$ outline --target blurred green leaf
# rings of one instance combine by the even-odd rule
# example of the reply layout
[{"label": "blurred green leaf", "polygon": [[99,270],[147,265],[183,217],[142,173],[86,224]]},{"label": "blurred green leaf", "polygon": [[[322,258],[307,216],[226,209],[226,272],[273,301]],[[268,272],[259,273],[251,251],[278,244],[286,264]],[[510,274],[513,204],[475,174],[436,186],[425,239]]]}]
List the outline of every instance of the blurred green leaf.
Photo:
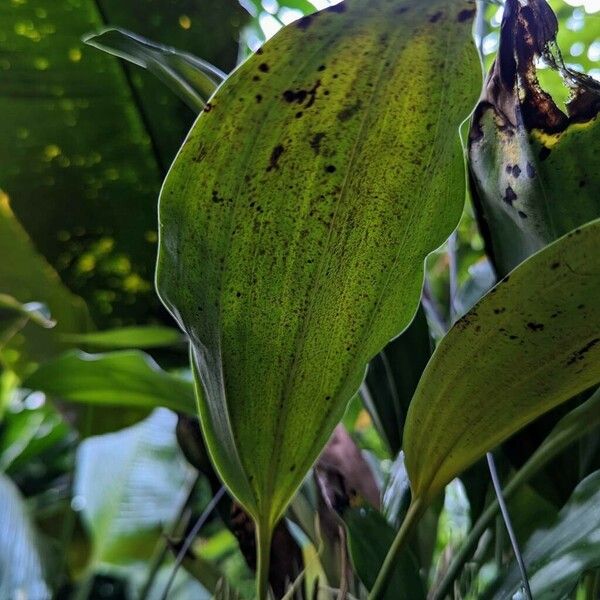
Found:
[{"label": "blurred green leaf", "polygon": [[438,0],[424,7],[418,0],[356,0],[305,18],[285,28],[225,81],[198,120],[168,175],[160,199],[161,244],[157,279],[161,297],[192,340],[202,422],[208,448],[222,479],[254,518],[266,539],[363,380],[367,362],[408,325],[417,308],[422,282],[424,256],[444,240],[458,221],[464,199],[464,167],[457,130],[472,106],[479,77],[471,33],[473,3]]},{"label": "blurred green leaf", "polygon": [[155,75],[185,102],[192,110],[199,112],[222,81],[226,78],[226,74],[207,62],[183,51],[156,43],[123,29],[117,28],[106,28],[97,33],[87,35],[82,39],[87,44],[126,60],[146,69]]},{"label": "blurred green leaf", "polygon": [[365,382],[368,390],[368,394],[363,394],[363,400],[379,433],[386,441],[393,457],[401,450],[404,424],[409,405],[422,373],[431,355],[432,348],[427,321],[424,310],[420,306],[411,324],[402,334],[388,344],[370,363]]},{"label": "blurred green leaf", "polygon": [[62,336],[65,341],[74,345],[79,344],[100,349],[139,348],[143,349],[150,348],[168,347],[180,344],[185,341],[185,337],[176,329],[155,325],[134,327],[125,327],[117,329],[83,334],[66,334]]},{"label": "blurred green leaf", "polygon": [[145,421],[122,431],[88,439],[81,443],[77,453],[74,486],[74,503],[79,510],[93,540],[92,563],[96,565],[103,563],[121,565],[132,561],[149,559],[165,525],[174,519],[187,493],[186,484],[189,480],[183,459],[177,449],[174,432],[176,417],[163,409],[156,411]]},{"label": "blurred green leaf", "polygon": [[[575,586],[582,573],[600,566],[600,478],[600,470],[585,479],[578,485],[573,494],[552,525],[533,534],[524,549],[523,556],[527,569],[533,596],[537,600],[554,600],[565,597]],[[499,586],[495,586],[483,597],[501,600],[512,597],[520,589],[520,577],[517,566],[513,564],[501,578]]]},{"label": "blurred green leaf", "polygon": [[[367,508],[355,508],[347,511],[343,518],[347,528],[348,544],[353,565],[356,573],[366,587],[370,590],[381,567],[394,538],[395,532],[380,512]],[[404,551],[395,565],[388,593],[381,598],[392,600],[414,600],[425,599],[426,595],[424,585],[419,574],[418,564],[410,552]]]},{"label": "blurred green leaf", "polygon": [[190,414],[197,414],[192,383],[162,370],[150,356],[142,352],[132,350],[93,355],[77,351],[69,351],[58,357],[42,364],[22,385],[27,388],[40,391],[67,401],[102,406],[113,406],[140,409],[140,414],[147,413],[156,407],[164,407]]},{"label": "blurred green leaf", "polygon": [[427,503],[454,477],[510,435],[541,414],[600,381],[600,313],[596,308],[600,290],[600,272],[594,260],[600,241],[600,219],[567,235],[530,258],[502,281],[456,324],[438,346],[424,373],[410,408],[405,433],[405,456],[414,500]]},{"label": "blurred green leaf", "polygon": [[[8,365],[20,374],[30,370],[32,363],[54,355],[66,347],[60,338],[61,334],[86,331],[91,325],[86,306],[80,298],[72,294],[62,283],[58,275],[37,251],[11,210],[7,196],[0,191],[0,256],[5,257],[0,262],[0,290],[3,309],[21,305],[20,311],[27,319],[19,328],[19,333],[11,338],[9,347],[4,349],[1,357],[4,365]],[[50,323],[48,310],[57,324],[55,328],[49,328]],[[41,307],[40,302],[48,309]]]},{"label": "blurred green leaf", "polygon": [[51,593],[45,581],[42,560],[33,526],[30,521],[24,502],[18,490],[7,476],[0,474],[0,533],[0,598],[8,599],[25,598],[30,598],[38,600],[50,600]]},{"label": "blurred green leaf", "polygon": [[11,312],[13,316],[24,317],[26,321],[30,320],[40,326],[48,329],[55,326],[56,322],[52,320],[49,310],[43,303],[37,302],[31,302],[24,304],[17,301],[14,297],[0,293],[0,325],[5,319],[5,315],[9,316]]}]

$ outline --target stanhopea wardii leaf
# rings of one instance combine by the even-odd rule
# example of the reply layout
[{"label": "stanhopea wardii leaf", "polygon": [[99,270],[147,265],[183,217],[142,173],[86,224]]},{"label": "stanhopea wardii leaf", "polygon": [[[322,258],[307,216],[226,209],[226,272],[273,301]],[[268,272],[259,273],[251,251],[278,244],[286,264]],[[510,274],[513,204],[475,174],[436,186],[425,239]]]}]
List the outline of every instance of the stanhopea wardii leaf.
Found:
[{"label": "stanhopea wardii leaf", "polygon": [[120,28],[107,28],[95,33],[86,35],[83,39],[85,43],[131,62],[150,71],[164,83],[195,111],[200,111],[207,100],[226,76],[221,70],[207,62],[191,54],[153,42],[141,36]]},{"label": "stanhopea wardii leaf", "polygon": [[424,256],[443,242],[459,219],[464,199],[464,169],[457,129],[470,111],[479,86],[477,59],[470,35],[475,6],[473,1],[437,0],[426,5],[417,0],[349,0],[286,27],[228,78],[202,112],[168,175],[160,199],[160,246],[157,281],[160,296],[191,339],[202,421],[208,447],[224,481],[267,536],[343,413],[346,404],[359,387],[369,360],[408,325],[416,310],[422,285]]},{"label": "stanhopea wardii leaf", "polygon": [[[524,3],[517,0],[507,0],[502,23],[498,55],[484,86],[481,99],[474,113],[469,138],[469,159],[474,200],[487,248],[499,275],[503,276],[531,254],[574,228],[600,216],[600,181],[598,177],[600,145],[600,83],[566,67],[553,45],[558,29],[558,22],[546,0],[534,0]],[[573,91],[565,114],[538,82],[536,67],[541,56],[561,73]]]},{"label": "stanhopea wardii leaf", "polygon": [[600,312],[597,307],[600,294],[600,267],[596,259],[600,241],[600,219],[568,234],[527,260],[496,286],[466,315],[458,321],[439,345],[425,371],[410,408],[405,431],[405,455],[414,498],[427,501],[437,494],[450,480],[489,450],[538,416],[586,389],[600,382]]}]

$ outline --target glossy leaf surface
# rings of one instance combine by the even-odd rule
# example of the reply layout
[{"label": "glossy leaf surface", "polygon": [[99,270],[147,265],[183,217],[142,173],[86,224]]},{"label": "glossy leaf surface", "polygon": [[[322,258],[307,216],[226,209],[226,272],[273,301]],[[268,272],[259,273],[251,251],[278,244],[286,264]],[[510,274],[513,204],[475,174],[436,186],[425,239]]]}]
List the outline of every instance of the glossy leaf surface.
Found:
[{"label": "glossy leaf surface", "polygon": [[[582,573],[600,566],[600,537],[597,533],[600,529],[600,470],[585,479],[578,485],[567,504],[563,507],[555,521],[545,528],[533,534],[524,549],[523,557],[527,566],[532,593],[536,600],[552,600],[565,597],[575,586]],[[501,584],[496,588],[495,593],[486,595],[487,599],[501,600],[512,597],[520,588],[520,576],[516,567],[511,567],[501,580]]]},{"label": "glossy leaf surface", "polygon": [[464,198],[463,164],[457,129],[470,110],[478,83],[477,60],[470,38],[474,3],[437,0],[425,6],[416,0],[353,0],[302,19],[284,29],[227,79],[199,117],[167,178],[160,199],[160,249],[157,280],[161,298],[191,338],[200,400],[200,411],[208,447],[221,476],[236,497],[267,531],[272,528],[326,441],[363,378],[367,362],[411,321],[419,302],[424,257],[447,237],[459,218]]},{"label": "glossy leaf surface", "polygon": [[188,53],[156,43],[123,29],[117,28],[108,28],[97,33],[86,36],[84,40],[87,44],[129,61],[148,70],[156,76],[184,101],[192,109],[199,112],[220,83],[225,79],[226,75],[211,64]]},{"label": "glossy leaf surface", "polygon": [[150,356],[134,350],[92,355],[77,351],[70,351],[41,365],[23,384],[26,388],[42,391],[47,394],[72,402],[88,404],[96,406],[116,406],[149,411],[160,406],[194,415],[196,408],[192,384],[181,378],[163,371]]},{"label": "glossy leaf surface", "polygon": [[405,457],[414,497],[425,502],[433,498],[451,479],[509,436],[540,415],[600,381],[600,314],[596,307],[600,292],[600,268],[595,260],[600,242],[600,221],[594,221],[560,239],[526,261],[489,292],[473,309],[457,322],[437,348],[424,373],[410,408],[405,433]]}]

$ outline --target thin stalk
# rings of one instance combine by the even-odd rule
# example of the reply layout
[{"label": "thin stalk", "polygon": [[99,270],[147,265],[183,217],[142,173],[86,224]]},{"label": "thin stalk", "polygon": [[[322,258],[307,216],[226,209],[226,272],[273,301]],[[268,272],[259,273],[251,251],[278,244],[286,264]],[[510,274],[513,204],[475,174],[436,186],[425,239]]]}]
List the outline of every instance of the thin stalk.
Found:
[{"label": "thin stalk", "polygon": [[486,456],[493,485],[497,498],[504,523],[509,536],[510,540],[521,575],[525,593],[527,600],[532,600],[532,596],[526,568],[515,532],[513,527],[508,509],[504,498],[495,463],[492,453],[488,452]]},{"label": "thin stalk", "polygon": [[[503,490],[504,499],[509,499],[521,485],[528,481],[541,469],[571,444],[593,430],[600,425],[600,412],[597,408],[600,404],[600,391],[596,391],[594,395],[582,405],[564,417],[547,439],[513,477]],[[464,565],[468,560],[482,535],[492,522],[499,510],[499,502],[495,499],[485,510],[472,528],[467,538],[452,562],[433,597],[433,600],[440,600],[449,595],[455,581]]]},{"label": "thin stalk", "polygon": [[368,597],[369,600],[379,600],[384,597],[396,563],[401,552],[405,546],[411,532],[421,516],[423,505],[422,500],[418,498],[413,501],[409,507],[404,520],[390,548],[378,575],[374,585]]},{"label": "thin stalk", "polygon": [[272,535],[271,528],[264,523],[257,523],[256,530],[257,563],[256,580],[256,595],[259,600],[268,600],[269,569],[270,565],[271,541]]},{"label": "thin stalk", "polygon": [[168,581],[161,597],[161,600],[166,600],[178,570],[182,563],[195,538],[206,521],[225,493],[225,488],[223,485],[208,504],[198,519],[196,523],[185,539],[178,553]]}]

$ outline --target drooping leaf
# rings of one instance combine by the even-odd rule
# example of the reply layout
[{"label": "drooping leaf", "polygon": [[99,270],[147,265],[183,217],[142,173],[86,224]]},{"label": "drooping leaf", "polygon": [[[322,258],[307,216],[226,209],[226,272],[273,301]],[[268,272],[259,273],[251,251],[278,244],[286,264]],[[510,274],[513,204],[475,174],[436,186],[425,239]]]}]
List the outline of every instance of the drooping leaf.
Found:
[{"label": "drooping leaf", "polygon": [[[556,37],[558,22],[546,0],[532,0],[524,4],[516,0],[507,0],[502,23],[498,55],[485,84],[480,102],[474,112],[469,141],[469,158],[475,203],[488,251],[499,275],[503,276],[531,254],[572,229],[600,216],[600,180],[596,175],[599,167],[600,137],[600,84],[591,78],[576,73],[565,67],[560,56],[554,56],[549,49]],[[572,99],[567,105],[568,114],[563,113],[548,93],[541,89],[537,77],[536,65],[540,55],[561,71],[572,90]]]},{"label": "drooping leaf", "polygon": [[[600,471],[596,471],[581,482],[552,525],[533,534],[524,549],[523,556],[527,569],[533,597],[537,600],[552,600],[565,597],[575,586],[582,573],[600,566],[600,478]],[[512,597],[520,588],[520,576],[516,566],[511,566],[501,579],[493,594],[488,592],[484,597],[499,600]]]},{"label": "drooping leaf", "polygon": [[0,473],[0,532],[0,594],[0,598],[35,598],[41,600],[50,600],[51,592],[45,581],[42,559],[33,526],[30,520],[23,500],[18,490],[8,477]]},{"label": "drooping leaf", "polygon": [[411,324],[402,334],[392,341],[371,361],[365,382],[369,393],[363,395],[363,400],[380,434],[386,441],[393,457],[402,449],[402,437],[404,424],[409,405],[421,375],[431,355],[432,350],[427,321],[424,310],[420,307]]},{"label": "drooping leaf", "polygon": [[127,350],[101,354],[88,354],[78,351],[69,351],[54,359],[43,363],[22,385],[28,389],[37,390],[70,402],[82,403],[97,406],[109,406],[133,409],[133,414],[143,414],[161,406],[190,414],[195,414],[196,408],[192,383],[177,376],[163,371],[149,355],[139,351]]},{"label": "drooping leaf", "polygon": [[210,453],[225,483],[268,535],[329,436],[362,380],[367,362],[411,321],[418,303],[423,274],[423,257],[445,239],[459,218],[464,198],[462,158],[456,130],[470,108],[478,77],[470,30],[475,9],[473,2],[437,0],[426,6],[415,0],[349,0],[286,27],[226,80],[198,119],[167,178],[160,200],[160,251],[157,280],[161,298],[191,338],[203,427]]},{"label": "drooping leaf", "polygon": [[185,496],[187,475],[183,460],[177,449],[174,432],[176,417],[165,410],[157,410],[145,421],[122,431],[85,440],[78,449],[75,473],[74,492],[83,520],[91,534],[93,545],[92,559],[96,565],[102,563],[125,564],[130,561],[148,559],[165,526],[173,520]]},{"label": "drooping leaf", "polygon": [[[18,335],[12,337],[7,352],[3,352],[3,361],[21,374],[29,369],[32,363],[54,355],[67,346],[60,339],[61,334],[86,331],[91,325],[86,306],[80,298],[72,294],[62,283],[58,275],[42,256],[38,254],[31,241],[13,214],[7,196],[0,191],[0,256],[4,257],[0,262],[0,292],[4,299],[3,308],[15,301],[26,304],[23,309],[28,315]],[[49,328],[48,311],[54,319],[57,327]],[[42,302],[46,307],[47,311],[38,304],[30,304]],[[36,321],[27,324],[27,320]]]},{"label": "drooping leaf", "polygon": [[[348,544],[353,565],[356,572],[365,586],[370,590],[393,541],[395,532],[381,513],[369,508],[349,509],[343,518],[347,528]],[[405,551],[401,555],[394,569],[388,593],[381,598],[392,600],[424,600],[426,596],[423,582],[420,577],[417,562],[409,551]]]},{"label": "drooping leaf", "polygon": [[82,344],[93,348],[106,349],[131,348],[153,348],[174,346],[182,343],[185,339],[180,332],[172,328],[161,326],[147,325],[149,326],[127,327],[83,334],[64,334],[63,339],[72,344]]},{"label": "drooping leaf", "polygon": [[425,371],[410,408],[405,433],[405,456],[414,498],[427,503],[455,476],[513,433],[541,414],[600,381],[600,312],[596,308],[600,291],[600,270],[595,259],[600,242],[600,219],[568,234],[527,260],[501,282],[455,325],[439,345]]},{"label": "drooping leaf", "polygon": [[107,28],[97,33],[84,36],[84,42],[99,49],[129,61],[148,70],[156,76],[184,101],[192,110],[199,112],[204,106],[206,102],[227,75],[211,64],[188,53],[156,43],[123,29],[117,28]]}]

